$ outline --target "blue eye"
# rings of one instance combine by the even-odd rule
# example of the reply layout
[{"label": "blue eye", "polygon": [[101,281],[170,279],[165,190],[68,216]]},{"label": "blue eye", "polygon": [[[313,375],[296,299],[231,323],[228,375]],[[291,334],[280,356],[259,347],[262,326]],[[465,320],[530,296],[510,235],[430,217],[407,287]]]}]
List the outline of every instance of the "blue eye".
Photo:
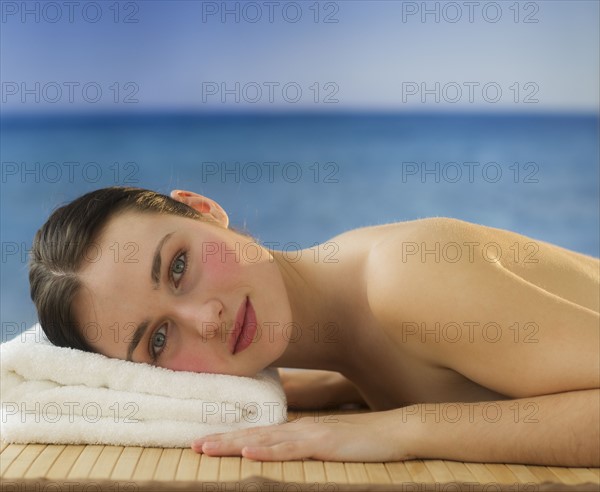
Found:
[{"label": "blue eye", "polygon": [[[152,334],[149,343],[149,354],[154,364],[157,361],[167,345],[167,333],[160,330],[166,330],[167,325],[163,325]],[[181,278],[187,269],[187,253],[184,251],[180,251],[174,257],[170,267],[169,276],[175,287],[178,287]],[[181,277],[176,278],[176,274]]]},{"label": "blue eye", "polygon": [[171,265],[170,274],[171,278],[174,283],[176,288],[178,285],[178,281],[182,280],[180,277],[176,283],[175,275],[179,275],[183,276],[183,275],[187,269],[187,253],[184,251],[176,255]]},{"label": "blue eye", "polygon": [[[167,340],[166,333],[161,332],[161,330],[166,329],[166,325],[164,325],[156,330],[150,339],[150,348],[149,352],[153,362],[156,362],[162,352],[166,346]],[[160,348],[157,352],[156,347]]]}]

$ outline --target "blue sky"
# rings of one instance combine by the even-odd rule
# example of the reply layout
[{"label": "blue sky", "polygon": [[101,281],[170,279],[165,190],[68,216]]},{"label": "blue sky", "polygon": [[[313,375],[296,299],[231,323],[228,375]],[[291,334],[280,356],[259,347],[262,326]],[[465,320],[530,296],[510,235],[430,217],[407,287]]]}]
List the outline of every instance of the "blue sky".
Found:
[{"label": "blue sky", "polygon": [[[49,111],[149,110],[252,111],[340,110],[433,111],[558,111],[597,112],[599,103],[599,1],[482,1],[472,9],[470,23],[468,2],[406,2],[400,1],[274,2],[273,22],[269,22],[269,2],[214,2],[163,0],[81,2],[70,12],[63,2],[3,2],[0,56],[3,113]],[[239,82],[239,104],[230,93],[222,103],[221,84],[233,90]],[[431,92],[422,103],[421,89],[435,89],[439,83],[439,103]],[[33,94],[23,96],[22,87],[34,89],[39,82],[39,103]],[[421,17],[423,7],[439,14],[437,23],[434,13]],[[223,6],[240,15],[228,14],[222,23]],[[74,87],[73,103],[69,102],[68,83]],[[102,93],[98,102],[91,103],[98,87]],[[269,85],[274,88],[273,101],[269,101]],[[207,87],[218,88],[217,94],[207,93]],[[88,85],[87,101],[80,88]],[[124,104],[126,94],[136,102]],[[23,17],[23,4],[31,12]],[[315,22],[315,10],[319,11],[319,22]],[[127,16],[136,23],[122,22]],[[300,11],[301,19],[291,22]],[[90,22],[100,12],[99,21]],[[119,23],[113,19],[118,10]],[[469,87],[474,88],[470,102]],[[261,19],[250,23],[260,13]]]}]

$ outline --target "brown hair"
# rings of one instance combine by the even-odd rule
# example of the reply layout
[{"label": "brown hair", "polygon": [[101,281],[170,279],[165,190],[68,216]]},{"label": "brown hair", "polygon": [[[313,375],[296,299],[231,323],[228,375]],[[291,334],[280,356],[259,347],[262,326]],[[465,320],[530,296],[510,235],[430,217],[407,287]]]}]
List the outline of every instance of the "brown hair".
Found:
[{"label": "brown hair", "polygon": [[110,219],[118,213],[130,210],[147,213],[170,214],[204,221],[203,215],[194,209],[165,195],[145,189],[130,187],[109,187],[90,192],[55,210],[46,222],[36,233],[30,255],[29,269],[30,295],[36,307],[40,324],[49,341],[54,345],[95,352],[82,335],[73,314],[72,303],[82,284],[77,274],[85,258],[87,252]]}]

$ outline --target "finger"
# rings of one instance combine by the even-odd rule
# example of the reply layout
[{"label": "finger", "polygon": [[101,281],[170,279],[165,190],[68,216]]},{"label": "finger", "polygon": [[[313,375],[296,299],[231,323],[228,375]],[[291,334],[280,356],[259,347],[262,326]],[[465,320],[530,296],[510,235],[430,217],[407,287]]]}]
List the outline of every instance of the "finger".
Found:
[{"label": "finger", "polygon": [[241,436],[231,436],[217,440],[201,440],[195,441],[192,445],[192,449],[196,452],[201,452],[205,454],[212,455],[228,456],[233,455],[237,456],[241,455],[241,451],[245,446],[254,447],[271,446],[286,441],[292,441],[303,438],[301,433],[277,430],[266,431],[263,429],[257,429],[260,431]]},{"label": "finger", "polygon": [[[197,439],[190,445],[195,452],[200,452],[207,453],[209,447],[211,452],[220,452],[224,450],[237,450],[239,455],[243,444],[248,443],[248,439],[252,435],[247,433],[241,433],[244,431],[237,431],[228,433],[212,435]],[[227,447],[223,446],[223,442],[227,444]],[[236,447],[236,443],[240,444]]]},{"label": "finger", "polygon": [[263,435],[260,439],[251,439],[247,437],[228,440],[212,441],[207,441],[200,445],[193,446],[194,451],[212,456],[240,456],[243,448],[248,445],[255,446],[262,446],[272,442],[274,442]]},{"label": "finger", "polygon": [[204,442],[211,441],[231,440],[233,439],[246,437],[264,433],[266,434],[270,434],[275,430],[279,430],[292,423],[277,424],[266,426],[261,426],[222,433],[211,434],[195,439],[192,443],[192,447],[201,447]]},{"label": "finger", "polygon": [[260,461],[279,461],[300,460],[306,458],[310,458],[310,454],[307,450],[306,441],[286,441],[270,446],[244,446],[241,451],[241,455],[245,458]]},{"label": "finger", "polygon": [[196,452],[210,456],[241,456],[241,450],[243,445],[234,445],[229,442],[221,441],[219,442],[207,442],[200,448],[195,450]]}]

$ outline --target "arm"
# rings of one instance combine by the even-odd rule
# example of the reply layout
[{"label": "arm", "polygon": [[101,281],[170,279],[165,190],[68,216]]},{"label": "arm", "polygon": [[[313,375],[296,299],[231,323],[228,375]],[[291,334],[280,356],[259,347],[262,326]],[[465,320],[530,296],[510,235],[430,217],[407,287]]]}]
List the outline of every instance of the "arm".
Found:
[{"label": "arm", "polygon": [[[403,409],[398,427],[411,426],[420,427],[410,453],[417,458],[430,459],[448,459],[457,461],[515,463],[553,466],[600,467],[600,390],[593,389],[518,399],[492,402],[417,404]],[[398,440],[405,436],[401,431]]]},{"label": "arm", "polygon": [[337,377],[337,381],[334,387],[334,391],[338,398],[339,404],[355,404],[368,408],[369,406],[366,402],[356,386],[348,379],[339,373],[336,373]]},{"label": "arm", "polygon": [[[596,467],[600,465],[599,438],[600,390],[595,389],[512,400],[488,402],[418,404],[386,411],[347,415],[302,418],[291,423],[245,429],[223,434],[213,434],[196,440],[192,445],[193,450],[215,456],[239,456],[262,461],[282,461],[309,458],[326,461],[369,462],[399,461],[417,459],[447,459],[456,461],[518,463],[554,466]],[[208,447],[208,443],[215,443],[217,447]]]},{"label": "arm", "polygon": [[290,408],[306,410],[311,410],[329,408],[335,408],[345,404],[357,404],[363,406],[367,406],[355,385],[341,374],[337,372],[317,370],[288,371],[279,369],[282,385]]}]

